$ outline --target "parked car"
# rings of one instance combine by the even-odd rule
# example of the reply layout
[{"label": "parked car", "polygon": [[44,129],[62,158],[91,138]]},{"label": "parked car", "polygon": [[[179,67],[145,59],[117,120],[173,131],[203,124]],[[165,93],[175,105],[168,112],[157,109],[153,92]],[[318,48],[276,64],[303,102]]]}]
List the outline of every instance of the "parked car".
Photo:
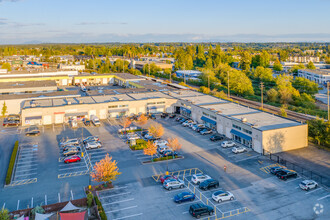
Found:
[{"label": "parked car", "polygon": [[168,146],[166,145],[160,145],[162,146],[158,146],[157,150],[159,154],[163,154],[165,151],[170,150]]},{"label": "parked car", "polygon": [[19,126],[20,124],[20,120],[8,120],[8,118],[5,118],[3,122],[3,127],[15,126]]},{"label": "parked car", "polygon": [[303,181],[299,184],[299,186],[300,188],[307,191],[311,189],[317,188],[318,186],[317,182],[316,182],[313,180],[305,180]]},{"label": "parked car", "polygon": [[242,153],[247,151],[248,150],[244,147],[240,146],[238,147],[234,147],[232,150],[233,153],[237,154],[238,153]]},{"label": "parked car", "polygon": [[167,157],[171,156],[174,157],[178,155],[175,151],[170,150],[166,150],[162,153],[162,157]]},{"label": "parked car", "polygon": [[154,141],[154,143],[156,146],[160,146],[168,144],[168,141],[164,140],[158,140]]},{"label": "parked car", "polygon": [[87,137],[83,139],[83,143],[86,144],[87,142],[94,141],[99,141],[99,138],[96,136],[91,136]]},{"label": "parked car", "polygon": [[188,127],[191,128],[198,123],[196,122],[192,122],[188,124]]},{"label": "parked car", "polygon": [[84,125],[86,126],[90,126],[91,122],[89,119],[84,118],[83,121]]},{"label": "parked car", "polygon": [[184,118],[182,117],[177,117],[175,120],[178,122]]},{"label": "parked car", "polygon": [[127,139],[140,139],[140,136],[138,134],[134,133],[129,133],[126,135]]},{"label": "parked car", "polygon": [[63,148],[63,152],[66,151],[67,151],[73,148],[76,149],[77,148],[80,152],[81,150],[82,149],[78,146],[73,146],[69,145],[64,147]]},{"label": "parked car", "polygon": [[153,114],[149,114],[148,117],[150,119],[156,119],[156,116]]},{"label": "parked car", "polygon": [[207,175],[203,174],[194,174],[191,179],[191,181],[195,184],[199,184],[204,181],[210,179],[211,179],[211,177]]},{"label": "parked car", "polygon": [[234,200],[234,195],[230,192],[223,191],[219,190],[221,191],[217,191],[212,194],[212,199],[217,202],[219,203],[224,201],[233,200]]},{"label": "parked car", "polygon": [[279,171],[276,175],[279,179],[286,180],[290,178],[295,178],[299,175],[296,174],[298,173],[292,170],[288,170],[284,169],[284,170]]},{"label": "parked car", "polygon": [[203,190],[207,190],[211,188],[218,188],[219,186],[219,182],[216,180],[212,179],[208,179],[204,181],[199,184],[199,188]]},{"label": "parked car", "polygon": [[193,217],[200,218],[201,216],[210,215],[210,216],[214,214],[214,210],[211,206],[205,205],[202,203],[198,203],[190,206],[189,211],[189,212]]},{"label": "parked car", "polygon": [[88,142],[85,146],[86,149],[88,150],[92,149],[101,148],[102,146],[103,145],[99,142],[95,141],[90,141],[92,142]]},{"label": "parked car", "polygon": [[283,167],[275,166],[276,167],[271,167],[270,169],[270,173],[274,175],[275,175],[280,171],[284,169]]},{"label": "parked car", "polygon": [[184,187],[184,183],[183,181],[178,179],[179,180],[173,179],[169,179],[165,181],[164,180],[163,186],[165,189],[170,190],[177,188],[182,188]]},{"label": "parked car", "polygon": [[27,136],[39,136],[41,132],[40,131],[38,127],[33,125],[34,126],[30,126],[27,130],[25,134]]},{"label": "parked car", "polygon": [[230,147],[234,147],[236,145],[234,141],[224,141],[221,143],[221,147],[226,148]]},{"label": "parked car", "polygon": [[78,125],[77,120],[71,120],[70,122],[70,126],[73,128],[78,128]]},{"label": "parked car", "polygon": [[67,156],[74,155],[78,153],[79,153],[79,149],[77,148],[72,148],[68,149],[68,150],[63,152],[63,156]]},{"label": "parked car", "polygon": [[207,127],[203,126],[205,125],[200,125],[202,126],[198,126],[195,130],[197,132],[199,132]]},{"label": "parked car", "polygon": [[60,146],[74,145],[77,146],[79,145],[79,141],[76,137],[75,139],[69,139],[65,141],[61,142],[60,141]]},{"label": "parked car", "polygon": [[150,132],[147,130],[143,130],[141,133],[142,137],[143,137]]},{"label": "parked car", "polygon": [[71,156],[64,159],[64,163],[70,163],[77,162],[81,161],[81,158],[79,156],[75,155],[73,156]]},{"label": "parked car", "polygon": [[210,134],[214,131],[211,130],[213,129],[205,128],[204,129],[200,131],[201,136],[202,135]]},{"label": "parked car", "polygon": [[188,120],[184,122],[183,121],[182,126],[186,127],[190,125],[188,124],[194,122],[192,120]]},{"label": "parked car", "polygon": [[217,141],[225,139],[224,138],[224,136],[220,135],[216,134],[218,135],[212,135],[210,138],[211,141]]},{"label": "parked car", "polygon": [[169,115],[169,118],[175,118],[176,116],[176,114],[173,114]]},{"label": "parked car", "polygon": [[101,124],[99,118],[97,116],[93,115],[91,120],[94,126],[100,126]]},{"label": "parked car", "polygon": [[161,118],[165,118],[168,117],[168,113],[162,113],[161,116]]},{"label": "parked car", "polygon": [[182,124],[183,123],[189,119],[182,118],[179,122]]},{"label": "parked car", "polygon": [[179,203],[180,203],[188,201],[193,201],[195,199],[195,195],[193,193],[189,192],[184,192],[180,193],[174,196],[174,202]]},{"label": "parked car", "polygon": [[177,181],[177,177],[172,175],[165,175],[160,177],[160,181],[163,185],[164,181],[165,181],[169,179],[176,179]]}]

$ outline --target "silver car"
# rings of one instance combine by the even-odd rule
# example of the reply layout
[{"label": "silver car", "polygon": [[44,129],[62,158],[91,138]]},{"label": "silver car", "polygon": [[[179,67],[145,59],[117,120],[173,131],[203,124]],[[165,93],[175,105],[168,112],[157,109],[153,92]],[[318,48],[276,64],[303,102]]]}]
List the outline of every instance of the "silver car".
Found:
[{"label": "silver car", "polygon": [[163,187],[166,189],[170,191],[170,190],[178,188],[182,188],[184,187],[184,183],[183,181],[178,179],[179,180],[173,179],[169,179],[165,181],[164,180]]}]

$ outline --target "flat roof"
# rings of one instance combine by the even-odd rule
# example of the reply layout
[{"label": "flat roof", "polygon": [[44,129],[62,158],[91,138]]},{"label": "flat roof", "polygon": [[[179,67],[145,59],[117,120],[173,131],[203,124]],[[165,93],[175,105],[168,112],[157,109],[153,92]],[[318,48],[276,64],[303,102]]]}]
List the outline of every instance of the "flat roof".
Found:
[{"label": "flat roof", "polygon": [[226,103],[211,105],[205,105],[201,106],[203,107],[218,113],[219,114],[226,116],[232,116],[246,114],[257,113],[262,111],[251,108],[227,101]]},{"label": "flat roof", "polygon": [[302,69],[298,71],[309,72],[316,74],[323,75],[330,75],[330,70],[328,69],[321,69],[323,70],[319,69],[310,70],[312,69]]},{"label": "flat roof", "polygon": [[111,73],[111,75],[117,76],[123,79],[129,80],[136,79],[142,79],[142,78],[136,75],[135,75],[128,73]]},{"label": "flat roof", "polygon": [[192,104],[200,106],[204,105],[208,105],[224,103],[228,103],[228,101],[219,98],[213,97],[215,96],[205,95],[205,94],[190,90],[175,90],[177,91],[173,91],[169,92],[169,95],[181,100],[192,102]]},{"label": "flat roof", "polygon": [[247,124],[252,124],[252,126],[258,129],[263,131],[268,130],[278,129],[288,127],[298,126],[302,124],[293,120],[288,119],[271,114],[264,112],[260,112],[260,111],[253,114],[244,114],[233,116],[231,117],[237,120],[241,121],[243,118],[247,120]]},{"label": "flat roof", "polygon": [[26,99],[41,98],[45,98],[49,97],[50,98],[58,96],[75,96],[79,95],[79,91],[77,90],[72,90],[68,91],[57,91],[53,92],[35,93],[17,94],[12,94],[0,95],[0,100],[5,100],[22,99]]},{"label": "flat roof", "polygon": [[129,96],[125,94],[118,94],[116,95],[112,95],[98,96],[94,96],[92,97],[95,101],[97,103],[114,102],[119,101],[134,101],[134,99]]},{"label": "flat roof", "polygon": [[126,94],[136,100],[144,100],[149,99],[164,98],[168,98],[170,99],[171,97],[163,93],[159,92],[149,92],[145,93],[134,93]]},{"label": "flat roof", "polygon": [[57,86],[55,80],[45,80],[43,81],[26,81],[8,82],[0,82],[0,90],[5,89],[22,88],[40,87],[55,87]]}]

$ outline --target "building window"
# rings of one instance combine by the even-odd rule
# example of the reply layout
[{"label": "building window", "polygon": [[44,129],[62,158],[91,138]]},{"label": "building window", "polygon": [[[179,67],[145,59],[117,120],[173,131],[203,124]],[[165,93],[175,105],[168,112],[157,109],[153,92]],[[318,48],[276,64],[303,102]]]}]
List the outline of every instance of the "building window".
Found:
[{"label": "building window", "polygon": [[147,105],[153,105],[157,103],[155,102],[149,102],[151,103],[147,103]]},{"label": "building window", "polygon": [[240,130],[241,130],[241,127],[237,126],[238,125],[233,124],[233,128]]},{"label": "building window", "polygon": [[208,114],[204,112],[203,111],[203,115],[208,116],[210,115]]},{"label": "building window", "polygon": [[119,105],[119,107],[128,107],[128,105]]},{"label": "building window", "polygon": [[157,104],[165,104],[165,101],[161,102],[157,102]]},{"label": "building window", "polygon": [[108,108],[118,108],[118,105],[111,105],[113,106],[108,106]]},{"label": "building window", "polygon": [[243,128],[243,131],[246,133],[251,135],[252,133],[252,131],[248,130]]}]

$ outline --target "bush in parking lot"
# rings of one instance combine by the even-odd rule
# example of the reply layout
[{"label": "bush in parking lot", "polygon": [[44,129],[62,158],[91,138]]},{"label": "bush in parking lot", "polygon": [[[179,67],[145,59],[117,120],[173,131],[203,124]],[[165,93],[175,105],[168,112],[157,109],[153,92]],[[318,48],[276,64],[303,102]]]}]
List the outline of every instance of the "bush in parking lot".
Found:
[{"label": "bush in parking lot", "polygon": [[101,220],[107,220],[107,216],[106,215],[103,207],[97,196],[94,196],[95,201],[97,205],[98,211],[101,218]]},{"label": "bush in parking lot", "polygon": [[[153,162],[162,161],[174,159],[172,156],[166,156],[168,157],[163,157],[155,158],[152,160]],[[175,156],[175,158],[178,158],[178,156]]]},{"label": "bush in parking lot", "polygon": [[13,170],[15,162],[18,149],[19,142],[17,141],[16,141],[12,152],[8,168],[5,183],[6,181],[6,185],[10,184]]},{"label": "bush in parking lot", "polygon": [[146,148],[146,146],[147,142],[145,140],[141,139],[137,139],[136,141],[136,145],[134,145],[129,147],[133,150],[141,150],[145,148]]},{"label": "bush in parking lot", "polygon": [[89,209],[92,205],[93,197],[93,196],[91,192],[90,191],[87,195],[87,205]]}]

